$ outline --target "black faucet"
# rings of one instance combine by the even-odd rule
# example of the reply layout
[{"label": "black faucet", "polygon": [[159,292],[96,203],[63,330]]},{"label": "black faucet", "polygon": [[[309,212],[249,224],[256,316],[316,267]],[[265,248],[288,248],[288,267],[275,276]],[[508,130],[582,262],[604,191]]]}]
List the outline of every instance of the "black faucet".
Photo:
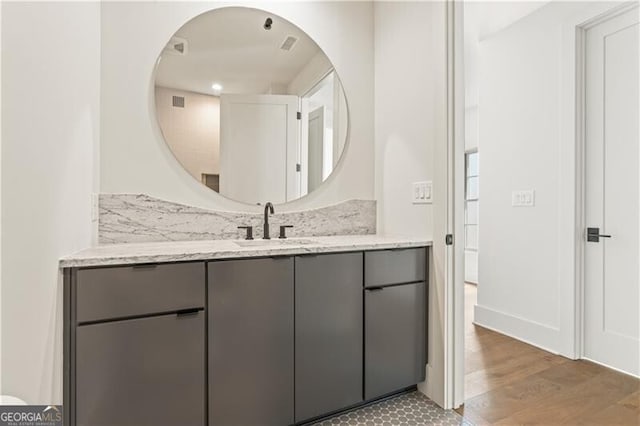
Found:
[{"label": "black faucet", "polygon": [[272,203],[268,201],[265,205],[264,212],[264,222],[263,235],[263,239],[270,239],[269,224],[269,212],[274,215],[274,208]]}]

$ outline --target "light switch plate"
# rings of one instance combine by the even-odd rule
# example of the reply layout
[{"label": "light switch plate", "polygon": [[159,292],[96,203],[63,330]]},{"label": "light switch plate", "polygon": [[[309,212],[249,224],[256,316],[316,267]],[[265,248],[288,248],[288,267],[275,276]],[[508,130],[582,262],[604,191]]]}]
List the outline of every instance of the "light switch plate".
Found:
[{"label": "light switch plate", "polygon": [[412,185],[412,204],[428,204],[432,203],[433,194],[432,181],[423,181],[421,182],[414,182]]},{"label": "light switch plate", "polygon": [[531,207],[535,206],[535,190],[513,190],[512,193],[512,207]]}]

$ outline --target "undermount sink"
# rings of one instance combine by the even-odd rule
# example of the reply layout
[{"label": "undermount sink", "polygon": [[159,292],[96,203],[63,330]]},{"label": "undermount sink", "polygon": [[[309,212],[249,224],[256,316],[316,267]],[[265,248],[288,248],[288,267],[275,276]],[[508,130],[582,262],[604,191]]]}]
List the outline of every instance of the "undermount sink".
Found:
[{"label": "undermount sink", "polygon": [[234,241],[235,244],[241,247],[250,247],[273,246],[290,246],[315,244],[313,240],[303,239],[272,239],[270,240],[258,239],[256,240],[252,240]]}]

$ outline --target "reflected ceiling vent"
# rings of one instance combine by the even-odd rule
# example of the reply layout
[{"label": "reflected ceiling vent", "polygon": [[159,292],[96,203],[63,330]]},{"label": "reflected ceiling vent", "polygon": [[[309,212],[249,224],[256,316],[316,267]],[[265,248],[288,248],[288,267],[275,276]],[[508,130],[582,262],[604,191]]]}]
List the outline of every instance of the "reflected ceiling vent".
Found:
[{"label": "reflected ceiling vent", "polygon": [[290,51],[298,40],[296,37],[291,36],[287,36],[287,37],[282,44],[280,48],[281,49],[286,51]]},{"label": "reflected ceiling vent", "polygon": [[163,51],[169,54],[181,56],[187,55],[188,51],[188,41],[185,39],[177,37],[172,37],[165,47]]},{"label": "reflected ceiling vent", "polygon": [[173,96],[172,99],[172,103],[173,107],[185,108],[185,98],[182,96]]}]

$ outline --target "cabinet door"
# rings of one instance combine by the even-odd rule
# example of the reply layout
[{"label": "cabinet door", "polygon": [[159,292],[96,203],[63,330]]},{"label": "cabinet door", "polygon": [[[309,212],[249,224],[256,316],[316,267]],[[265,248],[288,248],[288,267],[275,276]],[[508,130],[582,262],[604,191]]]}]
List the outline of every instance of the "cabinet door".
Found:
[{"label": "cabinet door", "polygon": [[425,282],[385,287],[365,290],[365,399],[372,399],[416,384],[424,380],[426,359],[426,305]]},{"label": "cabinet door", "polygon": [[156,425],[196,425],[201,426],[205,424],[205,335],[204,312],[200,311],[194,314],[181,316],[174,314],[80,326],[76,332],[76,422],[77,426]]},{"label": "cabinet door", "polygon": [[282,426],[293,423],[294,365],[293,258],[211,261],[208,265],[209,289],[208,295],[209,305],[209,425],[229,426],[236,425]]},{"label": "cabinet door", "polygon": [[295,336],[296,418],[297,422],[342,409],[362,401],[362,369],[363,309],[362,293],[363,277],[363,253],[344,253],[338,254],[296,257],[296,291]]}]

